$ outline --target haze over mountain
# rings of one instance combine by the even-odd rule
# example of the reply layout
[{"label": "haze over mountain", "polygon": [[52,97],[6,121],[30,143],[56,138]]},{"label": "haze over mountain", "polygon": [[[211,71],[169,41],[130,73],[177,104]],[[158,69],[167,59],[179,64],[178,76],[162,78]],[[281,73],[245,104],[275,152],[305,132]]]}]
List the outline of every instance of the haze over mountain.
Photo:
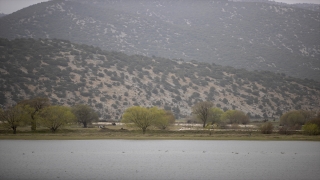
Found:
[{"label": "haze over mountain", "polygon": [[224,0],[204,1],[195,1],[187,0],[177,1],[169,0],[157,1],[137,0],[133,1],[125,0],[104,1],[100,0],[70,0],[66,1],[59,0],[41,3],[0,18],[0,37],[11,39],[18,38],[52,38],[65,39],[76,43],[93,45],[105,50],[123,52],[129,55],[138,54],[148,56],[182,59],[188,61],[193,60],[231,66],[235,68],[244,68],[250,70],[265,70],[282,73],[295,77],[313,79],[318,81],[320,77],[320,30],[319,26],[320,18],[320,11],[315,8],[301,8],[294,5],[259,2],[233,2]]},{"label": "haze over mountain", "polygon": [[172,60],[159,57],[149,57],[138,55],[129,56],[125,54],[117,52],[104,51],[97,47],[75,44],[65,40],[49,39],[18,39],[10,41],[0,38],[0,83],[0,103],[4,108],[22,100],[38,96],[49,97],[53,104],[74,105],[78,103],[88,104],[99,112],[101,119],[119,119],[126,108],[136,105],[149,107],[156,106],[173,111],[177,118],[189,116],[191,112],[191,107],[197,102],[206,100],[211,101],[218,107],[225,110],[230,109],[241,110],[253,117],[278,118],[282,113],[295,109],[300,109],[320,111],[320,83],[313,80],[303,80],[269,72],[261,72],[257,71],[251,72],[241,69],[194,61],[186,62],[179,60]]}]

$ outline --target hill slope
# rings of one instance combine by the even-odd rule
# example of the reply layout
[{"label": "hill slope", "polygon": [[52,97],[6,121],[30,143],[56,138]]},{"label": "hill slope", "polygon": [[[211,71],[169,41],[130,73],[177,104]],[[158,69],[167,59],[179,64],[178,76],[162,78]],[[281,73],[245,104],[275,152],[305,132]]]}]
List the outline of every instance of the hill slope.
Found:
[{"label": "hill slope", "polygon": [[103,119],[119,119],[125,109],[133,105],[150,106],[158,106],[173,111],[178,118],[190,115],[192,106],[198,101],[209,100],[222,109],[238,109],[257,117],[277,117],[282,113],[294,109],[305,109],[319,111],[320,83],[312,80],[304,80],[288,77],[283,74],[275,74],[267,71],[262,72],[258,71],[250,72],[243,69],[235,69],[231,67],[224,67],[216,64],[200,63],[195,61],[187,62],[156,57],[152,58],[138,55],[129,56],[118,52],[103,51],[99,48],[91,46],[74,44],[64,40],[58,40],[42,39],[38,40],[30,39],[18,39],[10,41],[0,38],[0,83],[0,104],[5,107],[27,98],[38,96],[47,96],[55,104],[73,105],[77,103],[85,103],[95,108]]},{"label": "hill slope", "polygon": [[110,1],[94,0],[71,0],[65,1],[57,0],[42,3],[23,9],[0,19],[0,37],[11,39],[18,38],[54,38],[63,39],[82,44],[97,46],[105,50],[123,52],[130,55],[136,54],[169,58],[184,59],[188,61],[193,60],[231,66],[237,68],[244,68],[248,70],[265,70],[283,73],[291,76],[316,80],[320,79],[320,11],[313,11],[284,4],[274,4],[259,2],[232,2],[224,0],[204,1],[183,0],[179,1],[167,0],[159,1],[133,0],[116,0]]}]

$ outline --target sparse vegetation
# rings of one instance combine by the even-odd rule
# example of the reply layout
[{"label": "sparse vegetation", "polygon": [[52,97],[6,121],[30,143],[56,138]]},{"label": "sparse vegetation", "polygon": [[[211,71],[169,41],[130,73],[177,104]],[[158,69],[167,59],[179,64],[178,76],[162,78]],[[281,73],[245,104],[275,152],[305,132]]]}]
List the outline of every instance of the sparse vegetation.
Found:
[{"label": "sparse vegetation", "polygon": [[[208,101],[216,103],[218,107],[224,110],[239,110],[245,114],[250,113],[252,117],[279,118],[282,113],[302,106],[307,109],[319,110],[319,102],[315,100],[320,96],[319,83],[312,80],[302,80],[268,72],[255,71],[251,72],[213,64],[201,63],[196,61],[188,62],[171,60],[154,56],[153,58],[137,55],[129,56],[122,53],[103,51],[96,47],[74,44],[67,41],[43,39],[39,40],[29,39],[18,39],[10,41],[0,38],[0,53],[5,55],[0,57],[3,67],[3,73],[0,79],[5,85],[0,87],[0,97],[1,105],[7,106],[11,103],[17,103],[24,99],[39,96],[49,97],[50,101],[55,105],[65,104],[69,106],[76,104],[88,104],[99,114],[99,118],[110,117],[114,119],[124,112],[130,105],[147,106],[154,105],[164,109],[172,110],[175,117],[185,117],[191,113],[191,107],[195,104],[202,101]],[[41,62],[41,58],[45,58],[45,62],[54,61],[58,58],[67,62],[69,66],[52,66]],[[103,62],[95,58],[101,56],[105,57]],[[104,113],[104,108],[114,109]],[[310,93],[301,94],[302,89]],[[139,73],[143,74],[143,79],[139,78]],[[58,78],[55,74],[64,74]],[[224,86],[219,86],[219,82],[223,82]],[[290,87],[285,90],[280,87]],[[126,70],[132,69],[131,74]],[[297,91],[289,90],[292,88]]]}]

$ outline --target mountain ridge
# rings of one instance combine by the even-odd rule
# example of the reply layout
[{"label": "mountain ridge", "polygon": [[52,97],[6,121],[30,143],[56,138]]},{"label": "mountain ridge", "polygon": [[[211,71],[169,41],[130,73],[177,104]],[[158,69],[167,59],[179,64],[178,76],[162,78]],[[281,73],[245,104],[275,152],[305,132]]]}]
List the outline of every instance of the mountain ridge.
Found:
[{"label": "mountain ridge", "polygon": [[161,2],[140,0],[132,1],[101,1],[71,0],[67,1],[59,0],[41,3],[24,9],[4,17],[0,19],[0,37],[11,39],[18,38],[53,38],[69,40],[76,43],[97,46],[105,50],[123,52],[130,55],[136,54],[161,57],[172,59],[184,59],[188,61],[194,60],[250,70],[263,70],[281,73],[296,77],[320,80],[320,39],[320,32],[319,28],[320,16],[320,11],[313,11],[284,4],[273,4],[261,2],[236,2],[219,0],[215,1],[174,1],[166,0]]},{"label": "mountain ridge", "polygon": [[230,109],[236,109],[241,110],[255,118],[278,118],[281,114],[294,109],[301,109],[319,111],[320,83],[313,80],[293,78],[280,73],[276,74],[268,71],[250,71],[201,62],[194,61],[186,62],[181,59],[168,59],[154,56],[150,57],[138,55],[129,55],[119,52],[102,50],[98,47],[72,43],[66,40],[50,39],[21,39],[9,40],[0,38],[0,59],[1,65],[0,70],[1,76],[0,103],[2,107],[7,107],[22,100],[38,96],[49,97],[53,104],[72,106],[78,103],[88,104],[98,112],[101,119],[112,119],[119,120],[125,109],[135,105],[150,107],[157,106],[173,112],[177,118],[190,116],[192,106],[199,101],[212,101],[218,107],[225,110]]}]

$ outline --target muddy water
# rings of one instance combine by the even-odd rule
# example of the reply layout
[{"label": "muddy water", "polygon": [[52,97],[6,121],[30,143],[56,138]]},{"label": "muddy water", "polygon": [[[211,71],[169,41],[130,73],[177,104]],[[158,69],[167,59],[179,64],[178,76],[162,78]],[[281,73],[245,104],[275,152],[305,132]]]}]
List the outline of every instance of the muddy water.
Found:
[{"label": "muddy water", "polygon": [[303,179],[320,179],[320,142],[292,141],[221,141],[177,140],[62,140],[41,141],[37,140],[0,140],[0,179],[99,179],[118,179],[123,180],[130,179],[172,179],[176,180],[183,179],[187,180],[194,179],[200,180],[215,179],[284,179],[298,180]]}]

